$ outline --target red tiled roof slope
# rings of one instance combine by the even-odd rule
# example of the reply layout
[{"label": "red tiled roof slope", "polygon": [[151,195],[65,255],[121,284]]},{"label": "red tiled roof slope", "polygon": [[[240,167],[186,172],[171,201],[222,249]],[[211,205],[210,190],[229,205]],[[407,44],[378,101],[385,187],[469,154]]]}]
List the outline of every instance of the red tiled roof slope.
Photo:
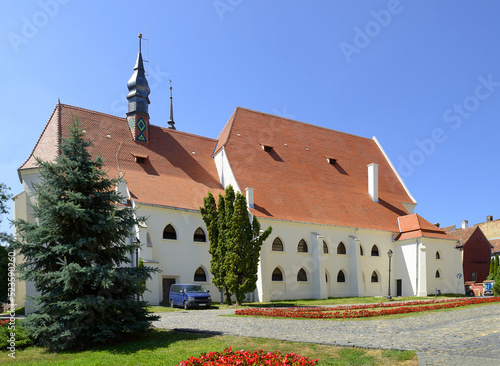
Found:
[{"label": "red tiled roof slope", "polygon": [[[52,160],[56,157],[55,153],[60,130],[65,137],[73,117],[78,116],[83,123],[88,137],[93,139],[94,145],[89,151],[95,156],[101,154],[109,171],[109,175],[115,177],[122,171],[133,200],[138,202],[187,209],[198,210],[203,203],[203,199],[209,190],[215,195],[223,192],[212,156],[216,144],[216,140],[151,125],[149,144],[135,142],[132,138],[126,119],[66,105],[61,105],[61,128],[57,129],[58,115],[54,113],[28,160],[20,169],[36,167],[34,156],[38,156],[44,160]],[[148,156],[146,164],[135,163],[134,155]],[[45,149],[50,145],[52,149]]]},{"label": "red tiled roof slope", "polygon": [[403,240],[423,237],[444,239],[448,239],[452,240],[455,239],[443,231],[445,230],[439,228],[423,218],[417,214],[411,214],[413,215],[402,216],[398,218],[400,233],[395,240]]},{"label": "red tiled roof slope", "polygon": [[[398,231],[397,217],[409,214],[402,202],[413,202],[394,172],[374,140],[348,134],[238,107],[233,119],[225,129],[231,129],[225,148],[232,169],[240,188],[253,187],[255,191],[255,208],[252,212],[259,217],[314,223],[393,231]],[[368,179],[367,166],[371,163],[379,163],[379,203],[375,202],[368,196]],[[261,144],[271,145],[273,149],[270,153],[263,150]],[[336,165],[329,165],[326,156],[337,160]]]},{"label": "red tiled roof slope", "polygon": [[494,253],[500,252],[500,239],[490,239],[489,241],[493,248],[492,251]]},{"label": "red tiled roof slope", "polygon": [[[480,227],[475,225],[471,227],[463,229],[458,229],[450,232],[447,234],[460,241],[459,242],[456,247],[461,247],[467,244],[470,239],[477,240],[488,241],[488,240],[482,231]],[[489,241],[491,246],[493,244]]]}]

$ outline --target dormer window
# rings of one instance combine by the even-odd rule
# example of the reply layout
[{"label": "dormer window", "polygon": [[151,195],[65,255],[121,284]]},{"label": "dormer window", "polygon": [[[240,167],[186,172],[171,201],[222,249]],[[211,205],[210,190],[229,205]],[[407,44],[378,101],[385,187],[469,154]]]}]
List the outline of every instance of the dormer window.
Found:
[{"label": "dormer window", "polygon": [[325,157],[327,161],[330,165],[335,165],[337,161],[337,159],[330,157],[325,156]]},{"label": "dormer window", "polygon": [[269,153],[272,152],[273,148],[274,147],[268,144],[261,144],[262,148],[264,151]]},{"label": "dormer window", "polygon": [[147,158],[148,160],[148,155],[136,154],[131,154],[134,156],[135,160],[136,163],[141,164],[146,164]]}]

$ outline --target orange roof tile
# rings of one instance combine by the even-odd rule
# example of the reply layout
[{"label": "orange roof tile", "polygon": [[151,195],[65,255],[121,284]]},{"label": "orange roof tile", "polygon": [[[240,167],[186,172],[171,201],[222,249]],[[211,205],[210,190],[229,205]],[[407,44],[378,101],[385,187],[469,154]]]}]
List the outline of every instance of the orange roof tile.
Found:
[{"label": "orange roof tile", "polygon": [[[55,159],[57,151],[57,141],[66,136],[73,117],[78,116],[83,123],[88,137],[93,139],[94,145],[89,151],[95,156],[101,154],[109,171],[109,175],[115,177],[122,171],[132,198],[137,202],[186,209],[198,210],[209,190],[215,195],[223,192],[215,165],[211,156],[216,144],[216,140],[151,125],[151,138],[148,144],[136,142],[132,139],[126,119],[62,104],[60,118],[58,118],[58,105],[32,153],[20,169],[36,167],[34,155],[46,161]],[[148,156],[145,164],[136,163],[134,156]],[[60,119],[61,128],[57,127]]]},{"label": "orange roof tile", "polygon": [[428,221],[424,219],[418,214],[409,215],[398,217],[399,228],[400,233],[395,240],[403,240],[424,237],[445,239],[454,240],[454,238],[449,235],[443,230],[432,224]]},{"label": "orange roof tile", "polygon": [[492,251],[494,253],[500,252],[500,239],[490,239],[489,241],[493,248]]},{"label": "orange roof tile", "polygon": [[[252,211],[257,217],[392,231],[398,231],[397,217],[409,214],[401,202],[413,202],[374,140],[361,137],[238,107],[235,113],[221,135],[228,136],[227,140],[223,143],[232,169],[240,188],[253,187],[255,191],[255,207]],[[368,163],[379,163],[379,202],[375,202],[368,196]],[[274,147],[270,152],[263,151],[262,142]],[[329,164],[325,156],[337,159],[334,165]]]}]

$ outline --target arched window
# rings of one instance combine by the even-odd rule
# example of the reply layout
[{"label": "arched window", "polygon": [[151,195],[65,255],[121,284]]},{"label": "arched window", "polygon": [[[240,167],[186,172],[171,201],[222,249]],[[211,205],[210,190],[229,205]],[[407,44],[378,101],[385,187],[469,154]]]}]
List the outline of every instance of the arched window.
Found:
[{"label": "arched window", "polygon": [[277,267],[273,270],[272,277],[272,281],[283,281],[283,275],[281,270]]},{"label": "arched window", "polygon": [[436,270],[435,276],[436,278],[440,278],[440,274],[439,270]]},{"label": "arched window", "polygon": [[345,278],[345,274],[341,269],[338,273],[337,278],[337,282],[342,283],[346,282]]},{"label": "arched window", "polygon": [[377,275],[376,271],[373,271],[371,277],[371,281],[372,283],[376,283],[379,282],[378,273]]},{"label": "arched window", "polygon": [[198,228],[197,228],[194,234],[193,241],[198,242],[206,242],[206,237],[205,233],[201,227],[200,227]]},{"label": "arched window", "polygon": [[164,228],[163,235],[163,239],[177,240],[177,235],[175,230],[174,227],[170,224],[169,224]]},{"label": "arched window", "polygon": [[360,249],[360,255],[363,256],[364,256],[364,252],[363,247],[360,243],[359,247]]},{"label": "arched window", "polygon": [[194,281],[197,282],[207,282],[207,279],[205,271],[201,267],[197,267],[199,268],[195,271],[194,277]]},{"label": "arched window", "polygon": [[325,282],[329,283],[328,282],[328,274],[325,270]]},{"label": "arched window", "polygon": [[324,254],[328,254],[329,252],[328,246],[326,242],[326,241],[323,240],[323,248]]},{"label": "arched window", "polygon": [[298,245],[297,250],[298,252],[302,252],[306,253],[308,252],[308,248],[307,244],[304,239],[301,239]]},{"label": "arched window", "polygon": [[307,281],[307,275],[304,269],[302,268],[298,271],[297,276],[297,281],[298,281],[302,282]]},{"label": "arched window", "polygon": [[281,240],[279,237],[276,237],[273,242],[272,245],[272,251],[282,251],[284,250],[282,241]]},{"label": "arched window", "polygon": [[436,250],[435,259],[441,259],[441,257],[439,251],[437,251]]},{"label": "arched window", "polygon": [[[379,256],[379,250],[377,246],[378,245],[373,245],[371,251],[371,256]],[[376,282],[378,282],[377,280]]]},{"label": "arched window", "polygon": [[340,242],[337,247],[337,254],[344,254],[345,256],[346,252],[346,248],[343,242]]}]

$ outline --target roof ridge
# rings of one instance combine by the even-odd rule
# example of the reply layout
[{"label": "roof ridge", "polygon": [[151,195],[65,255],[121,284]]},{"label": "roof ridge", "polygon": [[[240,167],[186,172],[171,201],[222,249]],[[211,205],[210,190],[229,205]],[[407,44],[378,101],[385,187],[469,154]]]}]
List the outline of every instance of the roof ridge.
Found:
[{"label": "roof ridge", "polygon": [[296,120],[289,118],[271,114],[269,113],[258,111],[243,107],[238,106],[237,109],[240,109],[259,114],[282,119],[295,123],[301,124],[324,130],[336,132],[340,134],[347,135],[372,141],[373,142],[374,141],[370,138],[361,136],[350,133],[344,132],[330,128],[324,127],[301,121]]},{"label": "roof ridge", "polygon": [[[61,105],[59,102],[54,108],[52,113],[47,122],[45,126],[33,148],[31,152],[28,156],[26,160],[22,163],[18,169],[18,173],[21,168],[26,164],[33,155],[35,151],[41,140],[42,136],[43,136],[56,112],[57,110],[60,114],[60,108],[57,107]],[[60,133],[60,128],[58,132]],[[21,177],[19,177],[20,179],[21,181]]]},{"label": "roof ridge", "polygon": [[89,109],[75,106],[61,103],[61,106],[66,107],[77,110],[85,111],[102,115],[114,118],[122,119],[127,120],[125,119],[127,118],[114,115]]},{"label": "roof ridge", "polygon": [[170,133],[177,133],[200,138],[213,142],[215,142],[218,140],[212,138],[195,134],[183,131],[176,130],[170,129],[166,127],[162,127],[157,125],[151,124],[153,126]]},{"label": "roof ridge", "polygon": [[[219,134],[217,138],[217,143],[215,148],[213,154],[214,155],[222,148],[226,145],[230,138],[234,124],[235,119],[239,109],[242,108],[237,106],[236,108],[227,122]],[[222,133],[224,132],[227,126],[230,126],[228,132],[226,137],[225,135],[225,141],[221,146],[219,149],[219,142],[221,138]]]}]

